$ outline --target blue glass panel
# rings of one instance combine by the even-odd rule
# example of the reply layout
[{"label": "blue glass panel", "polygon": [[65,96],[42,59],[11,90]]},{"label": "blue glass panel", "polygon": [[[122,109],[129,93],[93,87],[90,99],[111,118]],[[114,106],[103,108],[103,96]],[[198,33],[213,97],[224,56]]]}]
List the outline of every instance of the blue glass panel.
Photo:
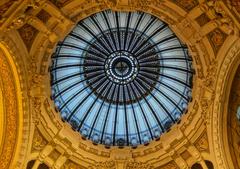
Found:
[{"label": "blue glass panel", "polygon": [[189,100],[191,100],[191,81],[193,74],[192,62],[185,45],[179,40],[166,23],[149,14],[141,12],[116,12],[108,10],[93,15],[79,22],[76,26],[57,47],[52,59],[51,73],[52,97],[63,119],[71,124],[73,129],[79,131],[84,138],[89,139],[96,143],[104,144],[108,146],[136,146],[140,144],[147,144],[152,140],[157,139],[175,123],[179,121],[182,114],[186,111]]}]

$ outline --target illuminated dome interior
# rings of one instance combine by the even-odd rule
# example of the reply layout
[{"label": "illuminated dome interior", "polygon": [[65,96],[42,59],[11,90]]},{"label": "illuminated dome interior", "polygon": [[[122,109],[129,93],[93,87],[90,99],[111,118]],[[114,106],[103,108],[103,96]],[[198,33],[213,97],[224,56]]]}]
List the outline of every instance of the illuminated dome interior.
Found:
[{"label": "illuminated dome interior", "polygon": [[142,12],[115,12],[108,10],[90,16],[79,22],[76,26],[57,47],[55,52],[52,57],[51,75],[52,97],[59,112],[63,120],[71,124],[73,129],[80,132],[83,138],[91,140],[95,143],[103,144],[107,146],[131,146],[135,147],[140,144],[147,144],[152,140],[159,139],[162,134],[170,129],[173,124],[179,122],[181,117],[187,110],[188,104],[191,99],[192,79],[193,75],[192,60],[188,53],[187,47],[178,38],[171,30],[168,25],[152,15]]}]

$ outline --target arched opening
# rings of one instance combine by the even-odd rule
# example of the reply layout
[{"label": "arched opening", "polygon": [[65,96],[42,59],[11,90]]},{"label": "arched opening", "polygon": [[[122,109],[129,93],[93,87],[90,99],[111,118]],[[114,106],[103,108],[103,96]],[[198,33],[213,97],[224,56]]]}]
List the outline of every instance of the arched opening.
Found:
[{"label": "arched opening", "polygon": [[237,116],[238,121],[240,122],[240,105],[237,110],[236,116]]},{"label": "arched opening", "polygon": [[191,169],[203,169],[201,165],[198,163],[196,163],[192,165]]},{"label": "arched opening", "polygon": [[39,165],[38,169],[49,169],[49,167],[45,164],[43,163]]},{"label": "arched opening", "polygon": [[240,158],[239,160],[240,152],[240,66],[238,66],[238,68],[235,74],[235,76],[232,83],[231,90],[229,98],[228,111],[227,123],[228,137],[228,141],[231,157],[235,168],[240,168]]},{"label": "arched opening", "polygon": [[213,163],[211,161],[205,160],[205,164],[207,165],[208,169],[214,169]]},{"label": "arched opening", "polygon": [[[22,141],[23,117],[22,92],[20,84],[20,79],[16,65],[10,52],[8,48],[2,43],[0,43],[0,84],[0,125],[0,150],[1,148],[0,157],[0,162],[1,160],[0,167],[1,169],[10,168],[15,168],[11,165],[15,165],[12,163],[18,158],[21,147],[20,145]],[[2,163],[3,160],[6,163]]]},{"label": "arched opening", "polygon": [[33,166],[35,162],[35,160],[32,160],[28,162],[27,167],[26,169],[32,169]]}]

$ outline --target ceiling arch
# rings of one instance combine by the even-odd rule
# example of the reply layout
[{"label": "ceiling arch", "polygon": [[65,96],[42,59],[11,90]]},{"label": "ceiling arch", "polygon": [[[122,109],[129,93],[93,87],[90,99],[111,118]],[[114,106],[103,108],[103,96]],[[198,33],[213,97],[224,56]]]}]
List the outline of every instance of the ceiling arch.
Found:
[{"label": "ceiling arch", "polygon": [[[220,164],[223,159],[219,159],[214,154],[222,151],[219,147],[222,143],[214,133],[219,132],[219,128],[211,128],[211,124],[218,125],[218,116],[217,99],[215,99],[214,108],[212,112],[213,101],[215,97],[220,98],[221,95],[216,94],[216,86],[222,86],[221,82],[216,83],[216,79],[221,79],[219,72],[225,73],[231,69],[225,69],[222,65],[223,61],[228,64],[227,56],[228,50],[232,48],[234,42],[238,39],[239,31],[239,15],[235,12],[236,6],[228,6],[223,3],[226,1],[203,1],[178,1],[116,1],[99,0],[97,1],[73,1],[31,1],[12,1],[0,9],[3,14],[0,20],[0,30],[6,33],[0,37],[8,36],[13,32],[19,35],[23,40],[18,43],[26,46],[26,55],[28,58],[23,61],[27,66],[23,66],[17,70],[23,69],[27,67],[29,70],[27,77],[29,80],[29,84],[23,86],[29,89],[28,85],[35,84],[35,89],[30,91],[30,95],[35,97],[36,100],[31,98],[32,106],[35,108],[32,114],[35,120],[34,127],[31,138],[35,138],[37,142],[32,142],[32,147],[28,150],[29,159],[38,159],[36,164],[45,161],[51,166],[58,168],[66,163],[66,166],[78,166],[79,163],[86,167],[99,168],[109,167],[107,163],[112,160],[111,167],[114,168],[124,165],[118,162],[127,159],[126,165],[130,168],[134,166],[142,167],[167,168],[171,167],[180,168],[186,168],[192,165],[194,161],[200,161],[201,165],[205,166],[204,159],[211,159],[215,165],[225,168],[227,167]],[[56,113],[54,105],[50,99],[50,87],[48,73],[48,68],[50,64],[50,57],[55,49],[57,42],[65,37],[77,22],[93,14],[109,8],[116,10],[135,11],[135,10],[144,11],[157,17],[169,24],[172,29],[179,37],[183,41],[187,44],[193,59],[194,66],[196,70],[196,78],[194,79],[193,100],[189,106],[188,113],[184,115],[181,123],[174,127],[159,140],[153,142],[147,146],[140,146],[136,149],[105,149],[102,145],[94,146],[91,142],[85,141],[76,133],[71,130],[71,126],[62,122],[60,117]],[[221,87],[217,90],[225,91]],[[41,133],[34,135],[34,131]],[[11,39],[16,40],[14,37],[10,36]],[[39,147],[43,147],[36,151]]]}]

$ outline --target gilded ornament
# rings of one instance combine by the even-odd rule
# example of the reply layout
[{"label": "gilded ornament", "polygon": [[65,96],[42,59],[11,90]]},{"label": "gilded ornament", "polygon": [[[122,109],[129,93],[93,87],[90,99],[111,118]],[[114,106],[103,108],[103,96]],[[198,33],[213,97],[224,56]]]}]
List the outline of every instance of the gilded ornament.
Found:
[{"label": "gilded ornament", "polygon": [[131,161],[127,163],[126,168],[127,169],[136,169],[138,168],[141,169],[139,168],[144,169],[151,169],[155,168],[151,165],[146,163],[133,161]]},{"label": "gilded ornament", "polygon": [[181,7],[188,12],[190,11],[199,4],[198,0],[170,0],[175,3]]},{"label": "gilded ornament", "polygon": [[31,47],[33,42],[37,35],[39,31],[32,26],[28,24],[23,25],[20,29],[18,29],[20,35],[26,46],[29,51]]},{"label": "gilded ornament", "polygon": [[207,70],[207,75],[205,76],[204,85],[208,88],[212,90],[213,90],[215,86],[216,76],[218,64],[216,60],[214,61],[212,61]]},{"label": "gilded ornament", "polygon": [[18,108],[17,104],[16,91],[13,74],[11,70],[11,68],[6,58],[0,49],[0,68],[1,66],[0,73],[1,79],[5,79],[3,81],[3,98],[5,99],[4,103],[7,108],[6,111],[6,123],[5,136],[2,151],[0,155],[0,162],[1,160],[0,167],[2,169],[8,169],[15,150],[17,136],[17,132],[18,120],[17,121],[18,115]]},{"label": "gilded ornament", "polygon": [[198,151],[202,152],[203,151],[207,151],[208,153],[209,149],[208,138],[206,131],[199,137],[199,139],[195,142],[194,146],[195,145],[198,150]]},{"label": "gilded ornament", "polygon": [[47,141],[38,130],[39,129],[35,129],[33,139],[32,146],[32,150],[39,151],[43,149],[47,144],[48,143]]},{"label": "gilded ornament", "polygon": [[116,162],[112,160],[110,161],[100,162],[95,165],[96,167],[96,169],[116,169]]},{"label": "gilded ornament", "polygon": [[8,10],[13,4],[15,1],[18,1],[16,0],[8,0],[10,1],[6,2],[0,6],[0,19],[1,21],[2,17]]}]

